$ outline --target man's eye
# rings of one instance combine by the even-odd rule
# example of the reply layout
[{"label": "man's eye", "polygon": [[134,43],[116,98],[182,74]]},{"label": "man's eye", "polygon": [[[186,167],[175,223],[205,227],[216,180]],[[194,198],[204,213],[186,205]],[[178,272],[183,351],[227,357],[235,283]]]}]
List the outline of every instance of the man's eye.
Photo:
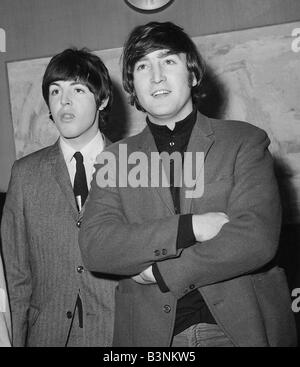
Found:
[{"label": "man's eye", "polygon": [[141,71],[146,69],[146,64],[139,64],[136,68],[136,70]]},{"label": "man's eye", "polygon": [[79,87],[75,88],[75,92],[78,93],[84,93],[85,92],[83,88],[77,88]]},{"label": "man's eye", "polygon": [[57,95],[59,92],[59,90],[57,89],[53,89],[50,91],[50,95],[53,96]]},{"label": "man's eye", "polygon": [[168,66],[169,65],[175,64],[175,61],[172,59],[166,59],[165,62]]}]

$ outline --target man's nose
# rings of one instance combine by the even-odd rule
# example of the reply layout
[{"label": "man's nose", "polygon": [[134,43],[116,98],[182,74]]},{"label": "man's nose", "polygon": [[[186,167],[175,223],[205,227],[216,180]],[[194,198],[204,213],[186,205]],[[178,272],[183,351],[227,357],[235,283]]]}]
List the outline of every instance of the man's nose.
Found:
[{"label": "man's nose", "polygon": [[61,95],[61,104],[64,105],[72,104],[72,100],[71,95],[69,91],[63,91],[63,93]]},{"label": "man's nose", "polygon": [[155,83],[159,83],[166,80],[165,72],[164,72],[163,68],[159,63],[158,65],[154,65],[152,69],[152,82]]}]

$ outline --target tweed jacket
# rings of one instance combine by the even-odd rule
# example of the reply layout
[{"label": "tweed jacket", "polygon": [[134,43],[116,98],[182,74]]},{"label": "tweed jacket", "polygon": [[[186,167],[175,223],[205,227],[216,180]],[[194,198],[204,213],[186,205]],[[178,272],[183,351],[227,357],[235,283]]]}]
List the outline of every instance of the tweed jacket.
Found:
[{"label": "tweed jacket", "polygon": [[[197,242],[188,248],[178,249],[176,245],[179,214],[175,213],[169,188],[162,185],[155,187],[133,187],[129,185],[118,185],[118,180],[125,170],[118,168],[120,145],[126,146],[129,155],[135,152],[143,152],[150,162],[152,152],[158,151],[148,126],[139,134],[112,145],[103,154],[111,153],[116,156],[117,168],[109,173],[111,184],[106,187],[99,181],[103,173],[104,163],[99,160],[79,237],[79,242],[84,262],[88,269],[123,276],[116,292],[116,310],[114,336],[114,346],[171,346],[177,300],[196,289],[201,293],[219,326],[236,346],[291,346],[296,344],[295,325],[290,303],[290,297],[284,271],[272,263],[277,250],[281,223],[281,210],[277,185],[274,175],[272,159],[268,150],[269,140],[265,132],[245,122],[214,120],[199,113],[186,151],[194,155],[198,152],[204,153],[204,164],[200,167],[192,167],[193,177],[204,180],[203,193],[198,197],[190,197],[186,194],[189,188],[183,182],[180,192],[182,214],[201,214],[209,212],[225,212],[229,217],[229,221],[213,239],[201,243]],[[131,277],[143,271],[155,263],[170,292],[163,293],[157,284],[143,285],[136,283]]]},{"label": "tweed jacket", "polygon": [[[3,213],[2,230],[3,249],[11,307],[14,346],[64,346],[70,331],[68,346],[110,346],[112,342],[115,281],[103,278],[101,274],[91,273],[84,268],[78,244],[78,233],[82,217],[78,212],[67,168],[58,141],[54,145],[31,154],[15,162],[13,169]],[[75,308],[78,293],[82,301],[82,311]]]}]

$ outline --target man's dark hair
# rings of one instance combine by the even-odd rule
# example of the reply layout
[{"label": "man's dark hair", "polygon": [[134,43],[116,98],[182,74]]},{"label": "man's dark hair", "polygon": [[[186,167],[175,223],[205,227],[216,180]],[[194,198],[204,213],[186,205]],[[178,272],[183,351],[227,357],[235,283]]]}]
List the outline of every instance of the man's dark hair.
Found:
[{"label": "man's dark hair", "polygon": [[112,83],[107,68],[99,57],[91,52],[86,48],[79,50],[75,48],[69,48],[54,56],[50,61],[44,73],[42,84],[42,92],[45,101],[49,108],[49,88],[52,83],[59,80],[65,81],[70,80],[74,80],[82,84],[87,86],[94,95],[97,109],[99,108],[102,102],[108,98],[108,104],[103,110],[99,111],[99,126],[104,123],[106,113],[110,110],[112,103]]},{"label": "man's dark hair", "polygon": [[182,53],[186,54],[187,68],[192,79],[193,73],[198,83],[191,89],[193,102],[196,104],[200,96],[199,88],[204,72],[204,62],[191,38],[184,32],[182,28],[170,22],[151,22],[147,24],[139,26],[133,29],[124,46],[122,58],[123,60],[123,84],[125,91],[129,92],[131,105],[135,105],[138,110],[145,111],[139,102],[134,91],[133,76],[134,67],[137,61],[149,53],[162,49],[167,49],[171,53],[177,54]]}]

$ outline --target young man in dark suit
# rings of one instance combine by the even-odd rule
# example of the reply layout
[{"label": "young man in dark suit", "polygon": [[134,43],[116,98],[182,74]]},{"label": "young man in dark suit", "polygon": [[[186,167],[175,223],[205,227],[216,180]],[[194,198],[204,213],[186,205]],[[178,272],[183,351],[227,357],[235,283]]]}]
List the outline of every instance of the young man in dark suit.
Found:
[{"label": "young man in dark suit", "polygon": [[96,157],[103,149],[106,144],[106,139],[99,130],[99,123],[103,123],[104,114],[108,111],[112,100],[112,88],[108,71],[99,57],[85,50],[68,49],[52,58],[45,71],[42,87],[44,98],[49,108],[52,119],[60,134],[58,141],[53,145],[29,155],[15,162],[13,168],[2,219],[2,238],[12,316],[13,346],[111,346],[114,308],[114,297],[115,281],[104,279],[98,274],[92,274],[84,267],[78,244],[78,235]]},{"label": "young man in dark suit", "polygon": [[[181,28],[169,22],[163,23],[152,22],[133,29],[125,45],[123,55],[123,84],[135,106],[146,113],[147,126],[141,133],[110,146],[100,156],[79,238],[83,259],[88,269],[123,276],[116,293],[116,307],[114,337],[114,346],[186,347],[227,346],[292,346],[296,344],[294,321],[290,306],[290,297],[284,273],[273,261],[277,249],[281,220],[281,211],[276,180],[274,176],[272,159],[268,150],[269,140],[265,132],[245,122],[215,120],[198,113],[196,106],[203,69],[203,64],[194,44]],[[158,152],[175,159],[162,159],[169,188],[151,169],[155,166],[153,159]],[[120,152],[125,152],[125,146],[128,153],[128,177],[120,164],[125,160]],[[116,168],[104,160],[115,156]],[[145,163],[132,168],[137,157]],[[104,181],[104,171],[108,172],[109,180]],[[190,185],[190,177],[195,181]]]}]

